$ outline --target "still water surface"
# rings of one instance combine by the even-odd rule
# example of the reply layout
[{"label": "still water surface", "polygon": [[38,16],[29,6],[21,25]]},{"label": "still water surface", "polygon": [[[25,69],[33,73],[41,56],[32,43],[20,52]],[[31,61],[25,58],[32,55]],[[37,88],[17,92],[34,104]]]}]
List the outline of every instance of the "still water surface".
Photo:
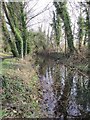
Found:
[{"label": "still water surface", "polygon": [[63,64],[58,63],[57,61],[49,60],[50,59],[46,60],[41,58],[36,61],[36,64],[39,65],[39,70],[38,72],[40,80],[40,84],[43,95],[42,96],[41,107],[42,111],[46,117],[53,118],[60,118],[60,120],[63,120],[69,118],[86,118],[86,116],[89,120],[90,116],[90,76],[84,76],[78,72],[67,67]]}]

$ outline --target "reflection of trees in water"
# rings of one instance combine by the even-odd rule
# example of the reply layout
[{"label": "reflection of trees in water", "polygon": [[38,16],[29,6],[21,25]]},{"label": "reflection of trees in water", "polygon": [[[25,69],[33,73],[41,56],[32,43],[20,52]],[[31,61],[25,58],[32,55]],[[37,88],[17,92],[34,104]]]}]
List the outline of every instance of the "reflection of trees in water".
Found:
[{"label": "reflection of trees in water", "polygon": [[88,57],[87,55],[88,61],[88,75],[89,79],[88,84],[88,89],[87,87],[88,91],[88,94],[89,98],[88,96],[89,100],[89,113],[90,111],[90,0],[88,3],[87,1],[88,9],[87,15],[88,27]]},{"label": "reflection of trees in water", "polygon": [[[62,67],[58,64],[57,64],[54,69],[55,69],[55,71],[53,75],[54,85],[53,83],[54,93],[56,97],[56,101],[57,99],[56,105],[54,109],[55,113],[55,117],[60,117],[61,115],[61,110],[59,109],[62,109],[61,102],[58,101],[60,101],[61,93],[61,89],[63,88],[60,88],[64,85],[61,86],[61,84],[62,80],[61,82],[62,77],[61,79],[61,74],[60,67]],[[63,84],[64,83],[62,83],[62,84]]]},{"label": "reflection of trees in water", "polygon": [[67,72],[67,68],[64,66],[60,66],[59,64],[59,67],[56,67],[57,74],[55,76],[57,77],[54,77],[54,87],[55,85],[54,93],[56,94],[57,98],[57,102],[55,108],[54,107],[55,113],[55,117],[61,117],[59,116],[64,115],[64,120],[66,118],[67,114],[68,100],[71,89],[71,87],[73,79],[73,74],[71,72]]},{"label": "reflection of trees in water", "polygon": [[86,78],[78,74],[77,88],[77,104],[81,105],[79,106],[83,108],[81,109],[86,109],[86,105],[87,107],[86,103],[87,105],[87,99],[86,95],[87,97],[86,91],[87,91],[85,86],[85,82],[84,84]]},{"label": "reflection of trees in water", "polygon": [[52,86],[53,84],[52,73],[53,75],[53,66],[54,64],[48,60],[49,61],[46,61],[42,60],[44,61],[40,63],[42,64],[38,65],[40,66],[39,69],[40,81],[42,89],[43,94],[42,98],[43,96],[42,105],[42,110],[44,114],[48,114],[46,116],[50,117],[53,116],[53,109],[55,105],[54,104],[55,99]]},{"label": "reflection of trees in water", "polygon": [[85,77],[77,73],[76,78],[76,91],[75,100],[73,101],[76,101],[77,108],[78,112],[79,113],[77,114],[82,116],[86,115],[87,111],[88,113],[88,107],[90,110],[90,96],[89,98],[90,94],[90,91],[88,91],[88,80],[89,82],[88,78]]},{"label": "reflection of trees in water", "polygon": [[[67,68],[63,65],[55,63],[50,60],[44,60],[40,62],[39,63],[39,74],[42,76],[44,76],[42,82],[44,81],[46,83],[41,84],[42,85],[44,90],[46,89],[49,92],[43,94],[46,95],[50,97],[51,98],[47,98],[47,100],[45,104],[47,104],[53,108],[47,108],[47,110],[45,110],[49,113],[52,112],[51,114],[56,117],[60,117],[62,114],[66,120],[67,115],[73,115],[78,116],[82,114],[82,116],[86,112],[90,110],[90,73],[88,76],[88,78],[87,78],[83,76],[78,73],[74,72]],[[46,81],[47,82],[49,83],[47,85]],[[46,84],[46,87],[45,85]]]},{"label": "reflection of trees in water", "polygon": [[[88,58],[88,79],[89,77],[88,87],[90,87],[90,55]],[[90,52],[90,51],[89,50],[89,52]]]},{"label": "reflection of trees in water", "polygon": [[[89,79],[84,76],[81,75],[77,73],[75,73],[75,75],[69,70],[66,71],[65,69],[65,72],[63,70],[63,74],[64,72],[65,74],[64,76],[65,81],[64,81],[65,86],[63,90],[63,92],[62,96],[60,92],[62,91],[60,89],[62,89],[62,87],[60,88],[60,84],[62,83],[59,83],[58,87],[58,89],[56,86],[57,96],[58,97],[57,99],[57,103],[56,108],[55,108],[57,112],[56,111],[56,116],[61,114],[62,112],[65,116],[66,115],[68,110],[70,111],[68,113],[74,116],[78,116],[82,114],[82,115],[84,114],[85,116],[85,111],[86,113],[89,109],[90,111],[90,85],[89,87],[90,83],[90,73],[89,75]],[[61,70],[60,73],[58,71],[59,74],[61,73],[62,76],[62,74]],[[56,85],[58,84],[58,83],[57,81]],[[63,77],[59,78],[61,79]],[[58,99],[59,97],[61,99]],[[67,73],[67,76],[66,74]],[[71,94],[73,95],[70,95]]]},{"label": "reflection of trees in water", "polygon": [[[90,114],[90,72],[88,75],[88,87],[87,85],[88,93],[88,102],[89,112]],[[90,64],[90,63],[89,62],[89,64]],[[90,69],[90,68],[89,67],[89,69]],[[90,116],[90,115],[89,114],[89,116]]]}]

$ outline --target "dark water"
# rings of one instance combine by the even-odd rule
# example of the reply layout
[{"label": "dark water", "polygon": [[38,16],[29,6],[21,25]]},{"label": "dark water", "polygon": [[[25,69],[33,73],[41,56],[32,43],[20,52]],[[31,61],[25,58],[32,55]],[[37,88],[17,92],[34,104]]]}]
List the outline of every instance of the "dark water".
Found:
[{"label": "dark water", "polygon": [[70,119],[77,118],[77,119],[86,118],[90,119],[90,76],[86,75],[88,76],[83,75],[78,72],[67,67],[63,64],[57,63],[57,60],[56,62],[48,59],[46,60],[41,58],[36,61],[37,62],[35,63],[39,65],[39,70],[38,72],[40,80],[41,89],[43,93],[42,97],[41,106],[42,111],[46,117],[53,118],[60,118],[60,120]]}]

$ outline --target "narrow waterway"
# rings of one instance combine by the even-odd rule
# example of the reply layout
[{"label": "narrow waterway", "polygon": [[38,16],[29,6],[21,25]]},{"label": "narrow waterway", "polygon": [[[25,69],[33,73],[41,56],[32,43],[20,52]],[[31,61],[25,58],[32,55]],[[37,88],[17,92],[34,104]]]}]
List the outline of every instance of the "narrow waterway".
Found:
[{"label": "narrow waterway", "polygon": [[41,88],[43,94],[42,95],[41,107],[42,111],[46,117],[53,118],[60,118],[60,120],[64,120],[70,118],[88,118],[89,120],[90,114],[90,76],[81,76],[83,75],[79,73],[76,71],[71,70],[73,69],[68,68],[63,64],[61,64],[49,59],[47,60],[40,58],[36,62],[37,65],[39,65],[39,69],[38,72],[40,80],[40,84]]}]

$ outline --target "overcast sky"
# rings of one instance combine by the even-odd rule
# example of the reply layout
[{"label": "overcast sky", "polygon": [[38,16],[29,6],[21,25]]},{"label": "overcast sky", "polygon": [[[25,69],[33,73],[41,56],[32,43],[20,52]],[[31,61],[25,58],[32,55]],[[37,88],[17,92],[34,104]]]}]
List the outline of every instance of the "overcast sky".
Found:
[{"label": "overcast sky", "polygon": [[[42,25],[43,26],[43,30],[47,30],[46,31],[48,30],[48,26],[49,26],[51,22],[52,24],[52,19],[53,15],[52,17],[52,11],[56,9],[54,8],[53,4],[53,0],[33,0],[28,4],[29,9],[32,8],[34,6],[34,8],[33,8],[28,17],[29,18],[34,15],[40,12],[41,11],[49,4],[50,9],[46,11],[42,14],[37,17],[36,17],[29,22],[30,29],[31,28],[33,28],[35,30],[39,29],[37,28]],[[72,24],[73,26],[74,22],[76,27],[77,27],[77,21],[76,21],[78,17],[80,11],[79,10],[78,1],[81,1],[79,0],[71,0],[73,1],[69,0],[67,1],[69,1],[68,8],[69,13],[71,18]],[[36,24],[37,23],[40,22],[42,23]],[[32,26],[32,24],[35,24],[35,25]],[[36,4],[36,5],[35,7],[34,5]],[[85,0],[81,0],[83,1]],[[36,2],[38,1],[38,3]]]},{"label": "overcast sky", "polygon": [[[38,29],[38,27],[42,25],[43,26],[43,30],[46,29],[48,29],[49,23],[53,22],[52,21],[52,12],[54,8],[53,5],[53,0],[34,0],[32,1],[34,2],[29,2],[28,6],[30,10],[30,8],[31,8],[37,3],[37,4],[32,10],[28,16],[29,19],[30,17],[35,15],[40,12],[48,5],[48,9],[49,8],[51,9],[47,10],[41,14],[30,21],[29,24],[30,28],[32,28],[36,30]],[[42,23],[36,24],[37,23],[40,22]],[[32,26],[32,24],[35,24],[35,25]],[[38,3],[36,2],[38,1]],[[30,4],[32,3],[32,5]]]}]

